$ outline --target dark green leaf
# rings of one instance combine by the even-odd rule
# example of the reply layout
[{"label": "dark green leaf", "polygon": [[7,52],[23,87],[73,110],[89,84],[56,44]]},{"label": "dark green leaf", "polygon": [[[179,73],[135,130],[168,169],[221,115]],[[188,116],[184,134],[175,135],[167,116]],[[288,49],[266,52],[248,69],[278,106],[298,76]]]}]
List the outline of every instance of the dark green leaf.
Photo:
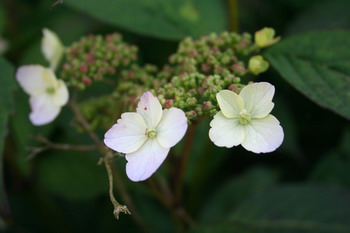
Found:
[{"label": "dark green leaf", "polygon": [[12,65],[4,59],[5,58],[0,57],[0,84],[1,82],[0,89],[0,213],[4,215],[10,214],[9,212],[5,190],[4,184],[3,173],[3,156],[2,156],[4,148],[4,139],[7,133],[7,124],[9,115],[12,109],[13,104],[12,93],[16,86],[14,79],[14,69]]},{"label": "dark green leaf", "polygon": [[204,208],[201,212],[200,217],[204,222],[211,221],[216,221],[224,218],[237,206],[244,200],[248,197],[261,192],[265,190],[275,184],[277,180],[277,174],[263,167],[254,167],[249,170],[235,179],[230,180],[226,182],[220,187],[218,189],[214,195],[204,204]]},{"label": "dark green leaf", "polygon": [[265,55],[271,63],[274,68],[278,70],[282,77],[302,93],[321,106],[331,110],[350,120],[350,32],[344,31],[325,31],[323,32],[314,32],[286,39],[268,50]]},{"label": "dark green leaf", "polygon": [[108,187],[108,181],[104,166],[97,166],[97,159],[92,157],[85,152],[74,152],[66,151],[68,152],[57,151],[50,154],[42,154],[40,158],[38,170],[38,185],[53,193],[65,198],[75,200],[86,200],[95,198],[99,195],[107,193]]},{"label": "dark green leaf", "polygon": [[291,185],[277,187],[247,200],[238,207],[229,218],[229,223],[235,226],[245,226],[249,229],[254,229],[254,233],[296,233],[319,232],[325,233],[350,232],[350,192],[337,188],[308,185]]},{"label": "dark green leaf", "polygon": [[350,29],[350,15],[348,9],[350,9],[350,2],[347,0],[329,0],[320,2],[318,0],[314,5],[307,8],[298,15],[288,28],[288,34],[303,33],[311,30],[338,29]]},{"label": "dark green leaf", "polygon": [[315,167],[311,173],[310,178],[313,181],[332,184],[337,184],[345,186],[350,187],[350,143],[349,145],[350,139],[350,129],[344,135],[341,143],[339,148],[332,151],[328,153],[317,163]]},{"label": "dark green leaf", "polygon": [[67,1],[66,4],[70,5],[91,15],[104,22],[125,28],[133,32],[139,33],[144,35],[157,37],[165,39],[181,39],[187,36],[198,36],[210,33],[223,31],[226,27],[226,22],[225,1],[209,0],[204,1],[198,0],[169,0],[165,1],[161,0],[116,0],[112,1],[108,0],[102,0],[98,1],[92,0],[76,0],[74,1]]}]

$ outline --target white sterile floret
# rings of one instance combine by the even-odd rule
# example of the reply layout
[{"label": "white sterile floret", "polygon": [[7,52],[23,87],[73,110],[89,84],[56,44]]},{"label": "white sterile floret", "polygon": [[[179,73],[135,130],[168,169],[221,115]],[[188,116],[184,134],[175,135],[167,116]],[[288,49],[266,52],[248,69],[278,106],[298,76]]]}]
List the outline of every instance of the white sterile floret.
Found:
[{"label": "white sterile floret", "polygon": [[55,70],[59,64],[62,57],[65,49],[57,34],[50,30],[44,27],[43,31],[43,35],[41,43],[41,49],[43,54],[46,59],[50,64],[50,67]]},{"label": "white sterile floret", "polygon": [[32,112],[31,112],[29,117],[31,121],[35,125],[43,125],[52,122],[58,115],[61,109],[61,107],[67,103],[69,96],[68,90],[65,84],[62,80],[57,80],[57,79],[52,69],[43,67],[39,65],[30,65],[26,66],[23,66],[18,69],[16,75],[17,80],[26,93],[30,96],[30,104]]},{"label": "white sterile floret", "polygon": [[229,90],[221,90],[216,96],[221,111],[216,114],[210,124],[211,128],[209,132],[209,136],[216,146],[231,148],[240,144],[247,150],[256,153],[264,153],[271,152],[280,146],[283,140],[284,136],[283,130],[278,120],[270,114],[274,106],[272,100],[275,90],[274,86],[266,82],[261,82],[245,86],[241,91],[239,95]]},{"label": "white sterile floret", "polygon": [[158,169],[165,159],[171,147],[177,144],[184,136],[188,126],[185,114],[182,110],[174,107],[169,109],[162,110],[161,104],[157,98],[153,96],[151,92],[145,92],[141,97],[136,112],[131,112],[123,113],[118,121],[105,134],[104,143],[110,148],[118,152],[126,154],[126,158],[128,162],[126,166],[126,172],[128,177],[133,181],[142,181],[148,178]]}]

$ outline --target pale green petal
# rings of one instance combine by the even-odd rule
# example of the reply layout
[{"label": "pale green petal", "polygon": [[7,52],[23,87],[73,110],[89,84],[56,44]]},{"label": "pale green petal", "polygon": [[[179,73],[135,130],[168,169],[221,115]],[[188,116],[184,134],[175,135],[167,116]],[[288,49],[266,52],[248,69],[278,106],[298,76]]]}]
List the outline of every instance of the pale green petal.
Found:
[{"label": "pale green petal", "polygon": [[48,29],[44,28],[43,31],[43,37],[41,43],[41,49],[43,54],[47,60],[50,64],[51,68],[55,70],[57,67],[64,53],[64,47],[57,34],[52,31]]},{"label": "pale green petal", "polygon": [[22,66],[17,70],[16,77],[17,80],[26,93],[32,96],[36,96],[45,93],[47,88],[51,87],[55,87],[57,83],[56,77],[52,70],[44,67],[40,65],[29,65],[27,66]]},{"label": "pale green petal", "polygon": [[252,118],[262,118],[268,115],[272,110],[274,106],[272,99],[274,95],[275,90],[274,86],[266,82],[258,82],[260,83],[255,83],[245,86],[241,91],[239,95],[243,99],[244,105],[245,108]]},{"label": "pale green petal", "polygon": [[281,144],[283,140],[284,136],[283,130],[279,122],[273,115],[269,115],[264,118],[260,119],[253,119],[249,124],[244,127],[245,134],[245,138],[241,143],[244,148],[249,151],[256,153],[266,153],[271,152],[277,149]]},{"label": "pale green petal", "polygon": [[240,112],[243,108],[243,103],[242,98],[235,93],[231,91],[227,90],[223,90],[216,94],[216,97],[219,104],[221,110],[224,116],[228,118],[238,117]]},{"label": "pale green petal", "polygon": [[239,123],[239,119],[235,118],[230,119],[225,117],[222,113],[221,111],[215,115],[213,120],[210,123],[211,128],[209,132],[209,136],[212,142],[216,145],[220,147],[225,147],[230,148],[238,145],[243,141],[244,137],[244,126]]},{"label": "pale green petal", "polygon": [[58,106],[62,106],[66,104],[67,103],[69,98],[69,94],[68,89],[66,85],[62,80],[58,80],[56,89],[52,96],[53,100],[53,103]]},{"label": "pale green petal", "polygon": [[143,119],[140,115],[141,114],[128,112],[122,114],[120,119],[112,127],[112,128],[107,131],[104,136],[104,143],[110,148],[118,152],[125,153],[131,153],[136,151],[146,142],[147,138],[145,134],[147,127]]}]

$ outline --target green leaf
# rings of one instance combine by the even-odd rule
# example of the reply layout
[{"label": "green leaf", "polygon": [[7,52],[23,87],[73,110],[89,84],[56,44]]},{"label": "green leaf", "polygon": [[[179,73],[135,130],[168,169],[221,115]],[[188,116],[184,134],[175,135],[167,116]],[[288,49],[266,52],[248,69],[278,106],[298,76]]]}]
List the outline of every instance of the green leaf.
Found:
[{"label": "green leaf", "polygon": [[4,183],[3,172],[3,160],[4,140],[6,136],[7,132],[7,127],[8,119],[9,115],[12,110],[13,103],[12,94],[13,90],[16,88],[16,84],[14,80],[14,69],[12,65],[4,59],[5,58],[0,57],[0,84],[1,82],[0,89],[0,213],[5,216],[9,214],[9,209],[6,196]]},{"label": "green leaf", "polygon": [[272,65],[281,75],[285,79],[293,86],[317,104],[333,111],[348,119],[350,119],[350,48],[350,32],[344,31],[325,31],[321,32],[314,32],[286,39],[269,49],[265,54]]},{"label": "green leaf", "polygon": [[340,144],[339,148],[327,153],[315,166],[313,170],[311,171],[310,180],[313,181],[331,184],[336,184],[348,187],[350,188],[350,143],[349,145],[350,139],[350,130],[347,130],[344,135],[341,143]]},{"label": "green leaf", "polygon": [[308,185],[285,185],[272,188],[247,199],[226,218],[223,218],[218,222],[214,224],[199,224],[189,232],[222,233],[230,232],[251,233],[346,233],[350,232],[350,207],[350,192],[336,187]]},{"label": "green leaf", "polygon": [[320,232],[325,233],[350,232],[350,192],[339,188],[331,187],[308,185],[290,185],[288,186],[280,186],[269,190],[252,198],[248,199],[237,208],[229,218],[228,223],[234,226],[244,226],[248,229],[254,229],[254,233],[297,233]]},{"label": "green leaf", "polygon": [[103,166],[97,166],[97,159],[92,157],[87,152],[55,151],[49,154],[41,154],[39,158],[37,184],[38,186],[44,188],[52,193],[70,200],[80,200],[80,201],[92,199],[102,194],[107,193],[108,187],[108,182],[107,175]]},{"label": "green leaf", "polygon": [[238,177],[234,179],[229,180],[219,187],[215,193],[212,197],[208,198],[207,202],[204,203],[204,207],[200,214],[201,220],[205,222],[210,221],[216,221],[224,218],[236,207],[243,201],[248,197],[261,192],[265,190],[273,185],[277,182],[277,174],[274,172],[264,167],[253,167]]},{"label": "green leaf", "polygon": [[304,9],[289,26],[287,30],[288,34],[303,33],[311,30],[338,29],[350,29],[350,15],[348,9],[350,9],[350,2],[347,0],[327,0],[329,1],[316,2],[311,6]]},{"label": "green leaf", "polygon": [[85,12],[90,15],[100,20],[126,29],[139,34],[173,40],[181,39],[187,36],[193,36],[197,37],[212,32],[219,32],[225,30],[226,26],[226,13],[224,1],[210,0],[203,1],[199,0],[169,0],[165,1],[161,0],[116,0],[112,1],[108,0],[76,0],[64,2],[68,5]]}]

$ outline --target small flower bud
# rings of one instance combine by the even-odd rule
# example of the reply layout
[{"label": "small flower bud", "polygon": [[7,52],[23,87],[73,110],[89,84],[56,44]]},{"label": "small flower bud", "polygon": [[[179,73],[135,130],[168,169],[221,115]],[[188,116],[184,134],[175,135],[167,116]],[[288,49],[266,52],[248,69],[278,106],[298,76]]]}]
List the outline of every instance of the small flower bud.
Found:
[{"label": "small flower bud", "polygon": [[266,27],[256,32],[255,35],[255,43],[258,47],[262,48],[270,46],[273,44],[277,43],[280,39],[280,37],[278,37],[274,38],[275,34],[275,29]]},{"label": "small flower bud", "polygon": [[262,56],[258,55],[250,58],[248,68],[249,66],[249,71],[255,75],[257,75],[264,72],[268,69],[269,65],[269,64]]}]

